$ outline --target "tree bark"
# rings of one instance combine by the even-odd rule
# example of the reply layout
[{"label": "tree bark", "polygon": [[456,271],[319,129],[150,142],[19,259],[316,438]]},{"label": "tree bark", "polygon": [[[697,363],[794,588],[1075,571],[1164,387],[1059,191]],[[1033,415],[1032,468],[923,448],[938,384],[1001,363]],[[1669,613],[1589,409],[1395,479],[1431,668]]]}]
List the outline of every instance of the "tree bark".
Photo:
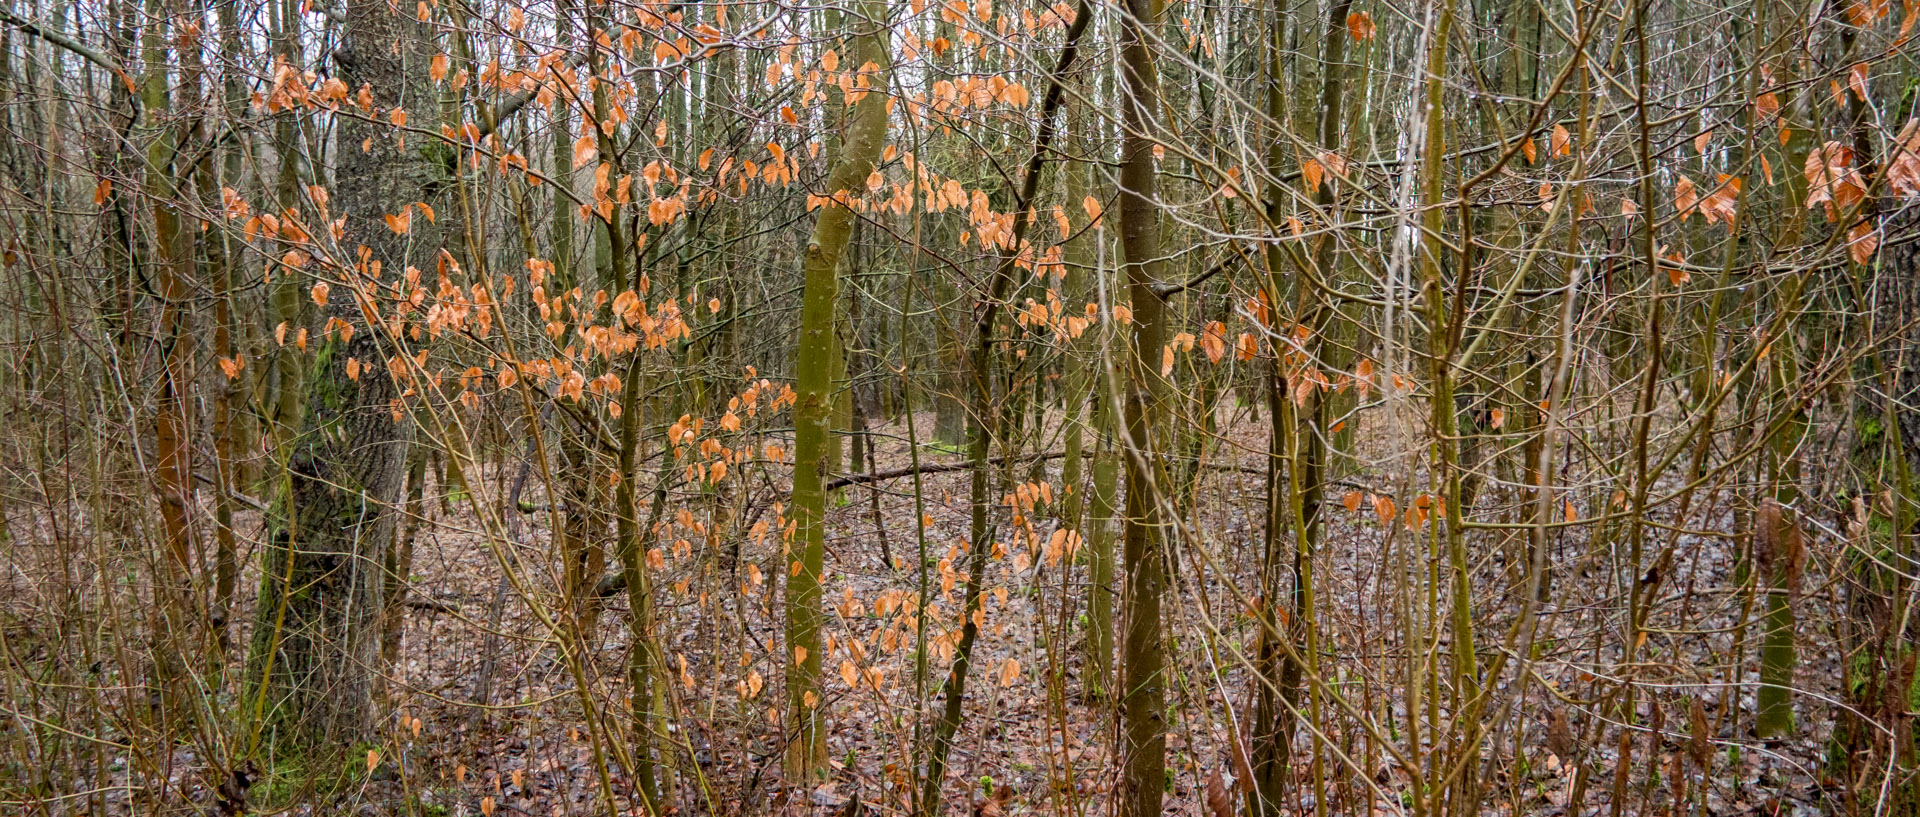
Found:
[{"label": "tree bark", "polygon": [[1155,286],[1162,277],[1155,160],[1159,83],[1146,31],[1157,23],[1152,0],[1126,0],[1120,25],[1121,70],[1125,95],[1122,114],[1122,165],[1119,178],[1120,224],[1132,313],[1132,354],[1128,357],[1122,441],[1125,457],[1124,638],[1121,680],[1121,730],[1118,756],[1123,764],[1119,809],[1121,817],[1159,817],[1165,783],[1165,659],[1160,620],[1165,581],[1165,546],[1159,488],[1166,474],[1155,437],[1163,407],[1165,384],[1159,373],[1164,341],[1164,299]]},{"label": "tree bark", "polygon": [[[347,222],[339,246],[347,256],[322,264],[321,277],[333,280],[325,314],[356,325],[350,341],[337,332],[321,333],[312,359],[303,422],[286,467],[288,488],[280,510],[286,520],[267,553],[250,662],[267,723],[290,736],[315,741],[356,738],[373,730],[373,689],[378,674],[387,547],[392,547],[409,433],[395,381],[409,365],[381,326],[364,325],[353,282],[370,287],[374,264],[397,270],[405,264],[405,241],[386,227],[381,217],[422,198],[418,171],[393,129],[381,124],[409,86],[400,51],[410,41],[408,24],[380,0],[351,0],[346,4],[344,42],[333,60],[348,88],[368,87],[380,117],[340,117],[332,202]],[[357,377],[347,376],[350,359],[366,369]]]},{"label": "tree bark", "polygon": [[790,779],[809,782],[825,771],[826,753],[822,707],[820,629],[823,618],[820,584],[823,567],[826,499],[825,488],[833,394],[832,362],[838,341],[835,325],[839,263],[849,243],[855,216],[845,200],[859,194],[878,160],[886,132],[886,93],[889,88],[890,64],[886,4],[877,0],[863,0],[847,25],[853,40],[851,66],[857,68],[872,63],[876,70],[868,76],[870,91],[853,105],[844,125],[839,154],[826,184],[829,200],[822,205],[803,258],[804,291],[796,362],[795,457],[792,510],[796,530],[782,574],[787,578],[786,679],[787,704],[784,724],[789,739],[784,762]]}]

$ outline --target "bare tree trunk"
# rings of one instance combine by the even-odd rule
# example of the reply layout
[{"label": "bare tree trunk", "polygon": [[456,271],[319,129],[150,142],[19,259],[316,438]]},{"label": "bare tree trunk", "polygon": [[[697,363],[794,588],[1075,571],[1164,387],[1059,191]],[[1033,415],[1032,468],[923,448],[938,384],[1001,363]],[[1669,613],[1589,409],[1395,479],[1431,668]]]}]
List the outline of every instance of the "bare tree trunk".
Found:
[{"label": "bare tree trunk", "polygon": [[1125,457],[1124,638],[1120,687],[1121,740],[1116,755],[1123,765],[1118,807],[1121,817],[1159,817],[1163,797],[1166,737],[1166,666],[1160,621],[1165,581],[1166,542],[1160,489],[1167,477],[1156,438],[1163,406],[1165,383],[1159,373],[1164,346],[1164,298],[1156,288],[1162,276],[1155,159],[1160,105],[1159,84],[1147,30],[1157,25],[1153,0],[1126,0],[1120,23],[1121,67],[1125,97],[1122,106],[1122,164],[1119,177],[1120,225],[1132,314],[1132,350],[1126,363],[1123,453]]},{"label": "bare tree trunk", "polygon": [[[176,166],[176,158],[193,133],[190,125],[169,123],[168,22],[178,10],[165,7],[163,0],[149,0],[147,28],[143,31],[143,52],[148,71],[141,93],[149,127],[157,129],[148,148],[145,169],[156,251],[152,258],[158,298],[161,368],[154,407],[154,477],[162,525],[163,553],[156,582],[155,614],[160,617],[155,655],[164,697],[174,695],[174,676],[187,670],[182,659],[200,653],[194,634],[199,629],[194,577],[197,562],[189,513],[193,503],[190,411],[193,347],[189,293],[196,266],[196,236],[182,224],[177,176],[191,169]],[[187,96],[200,78],[190,75],[184,58],[180,94]]]}]

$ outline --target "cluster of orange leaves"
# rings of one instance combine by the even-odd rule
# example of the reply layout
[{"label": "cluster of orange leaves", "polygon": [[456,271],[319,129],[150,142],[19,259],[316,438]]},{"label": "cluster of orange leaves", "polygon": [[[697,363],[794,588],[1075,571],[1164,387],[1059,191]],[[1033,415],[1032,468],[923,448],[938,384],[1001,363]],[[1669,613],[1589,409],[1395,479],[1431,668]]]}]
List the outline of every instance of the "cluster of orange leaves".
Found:
[{"label": "cluster of orange leaves", "polygon": [[1417,532],[1434,515],[1444,515],[1444,499],[1438,495],[1425,493],[1415,496],[1402,515],[1394,500],[1389,496],[1352,490],[1343,495],[1343,506],[1351,513],[1360,513],[1363,506],[1371,509],[1382,527],[1391,526],[1398,518],[1409,532]]}]

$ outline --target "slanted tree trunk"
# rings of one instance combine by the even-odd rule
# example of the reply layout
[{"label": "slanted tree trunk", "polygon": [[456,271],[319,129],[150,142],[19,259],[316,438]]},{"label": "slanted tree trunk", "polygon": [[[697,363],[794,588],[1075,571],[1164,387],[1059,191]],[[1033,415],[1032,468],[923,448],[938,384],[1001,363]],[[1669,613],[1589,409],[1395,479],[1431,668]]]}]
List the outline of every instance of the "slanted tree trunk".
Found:
[{"label": "slanted tree trunk", "polygon": [[[995,362],[995,326],[1016,282],[1016,256],[1003,253],[986,288],[973,331],[970,365],[972,426],[969,445],[971,460],[968,581],[964,591],[962,632],[948,677],[943,684],[944,706],[935,728],[925,773],[919,814],[930,817],[938,813],[948,754],[961,725],[968,676],[980,630],[986,563],[991,559],[994,536],[989,514],[993,493],[990,487],[991,450],[1004,434],[1003,422],[1013,415],[1010,392],[996,397],[993,384],[1000,379]],[[1064,100],[1064,75],[1077,57],[1079,41],[1093,19],[1091,10],[1085,2],[1080,3],[1043,97],[1038,132],[1018,189],[1013,192],[1011,246],[1022,246],[1031,226],[1030,205],[1036,198],[1057,127],[1054,121]],[[1003,462],[1012,465],[1010,454]]]}]

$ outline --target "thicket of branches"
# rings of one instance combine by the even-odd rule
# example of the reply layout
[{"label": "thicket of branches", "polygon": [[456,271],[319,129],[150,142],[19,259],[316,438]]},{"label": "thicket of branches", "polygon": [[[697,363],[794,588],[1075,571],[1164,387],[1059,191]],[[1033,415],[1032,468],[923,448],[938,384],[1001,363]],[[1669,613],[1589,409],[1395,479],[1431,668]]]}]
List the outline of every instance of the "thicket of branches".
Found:
[{"label": "thicket of branches", "polygon": [[0,812],[28,814],[1061,814],[1920,814],[1914,575],[1920,568],[1920,251],[1915,5],[1878,0],[1263,2],[955,0],[653,3],[624,0],[10,0],[0,8],[0,555]]}]

